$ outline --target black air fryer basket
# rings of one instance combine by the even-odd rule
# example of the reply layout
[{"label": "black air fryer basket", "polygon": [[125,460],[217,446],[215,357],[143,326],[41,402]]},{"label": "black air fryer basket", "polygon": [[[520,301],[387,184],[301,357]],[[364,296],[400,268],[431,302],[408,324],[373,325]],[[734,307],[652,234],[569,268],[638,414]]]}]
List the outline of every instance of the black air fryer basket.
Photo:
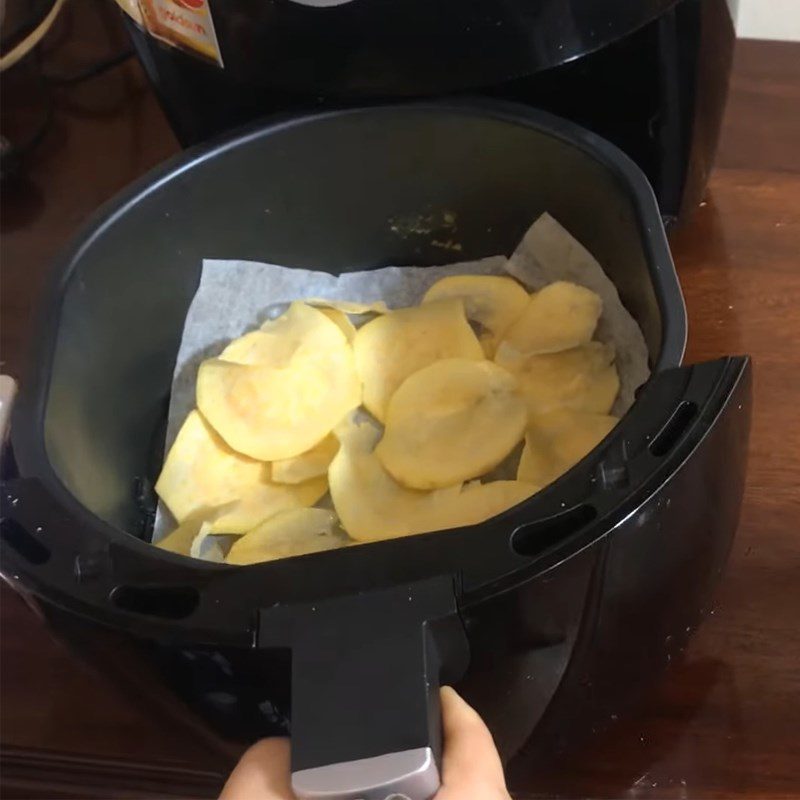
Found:
[{"label": "black air fryer basket", "polygon": [[[2,561],[4,576],[61,617],[77,618],[99,636],[104,629],[122,631],[166,668],[166,675],[203,714],[210,711],[196,683],[175,680],[179,656],[211,655],[236,702],[222,729],[249,737],[275,731],[276,709],[290,719],[294,781],[299,797],[381,798],[398,791],[415,800],[431,796],[438,782],[439,734],[438,684],[454,681],[487,719],[505,756],[525,745],[530,758],[610,714],[630,691],[649,681],[698,621],[729,552],[742,496],[750,412],[750,367],[745,357],[681,366],[687,326],[682,298],[653,194],[638,168],[614,147],[570,123],[531,110],[478,102],[399,106],[329,113],[267,124],[207,148],[189,151],[106,206],[63,259],[44,321],[32,373],[22,388],[11,427],[16,473],[4,486]],[[510,251],[532,220],[547,210],[597,257],[645,334],[653,372],[633,407],[604,442],[563,477],[524,503],[481,525],[244,567],[213,564],[177,556],[149,546],[138,487],[159,472],[163,424],[178,343],[204,258],[240,258],[339,271],[395,264],[436,264],[450,260],[429,235],[398,236],[390,220],[444,210],[456,213],[463,260]],[[257,723],[263,703],[273,722]]]}]

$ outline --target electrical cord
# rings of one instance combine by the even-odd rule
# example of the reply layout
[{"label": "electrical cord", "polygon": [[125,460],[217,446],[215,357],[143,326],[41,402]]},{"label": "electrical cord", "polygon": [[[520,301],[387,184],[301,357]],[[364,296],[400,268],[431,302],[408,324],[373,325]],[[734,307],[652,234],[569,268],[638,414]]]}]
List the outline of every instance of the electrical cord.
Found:
[{"label": "electrical cord", "polygon": [[77,84],[90,79],[97,77],[114,68],[122,64],[134,55],[134,51],[130,48],[95,63],[84,69],[69,75],[50,74],[43,71],[42,75],[43,79],[54,86],[64,86]]},{"label": "electrical cord", "polygon": [[49,74],[37,68],[37,79],[41,87],[44,110],[40,121],[33,132],[21,143],[13,144],[4,137],[0,137],[0,178],[12,173],[23,158],[40,144],[50,127],[54,116],[54,106],[49,87],[65,87],[72,86],[97,77],[122,64],[134,55],[133,50],[125,50],[93,64],[86,68],[70,75]]},{"label": "electrical cord", "polygon": [[0,73],[11,67],[31,52],[50,30],[64,7],[66,0],[55,0],[51,9],[38,26],[7,53],[0,58]]},{"label": "electrical cord", "polygon": [[[15,0],[0,0],[0,54],[4,54],[9,51],[36,28],[52,9],[53,0]],[[10,12],[8,6],[12,7]]]},{"label": "electrical cord", "polygon": [[4,136],[0,137],[0,179],[5,179],[18,171],[26,156],[38,147],[51,127],[54,116],[54,106],[50,88],[44,81],[39,73],[36,77],[41,96],[42,114],[33,131],[23,141],[14,143]]},{"label": "electrical cord", "polygon": [[43,68],[44,50],[41,41],[52,28],[67,0],[56,0],[49,12],[36,27],[0,59],[0,72],[17,64],[30,54],[32,58],[24,61],[32,71],[35,84],[39,87],[43,109],[41,117],[32,132],[21,142],[12,142],[4,136],[0,136],[0,178],[5,178],[16,171],[29,153],[37,148],[48,132],[54,118],[54,99],[51,92],[55,89],[70,87],[98,77],[123,64],[135,54],[129,47],[74,72],[65,74],[48,72]]},{"label": "electrical cord", "polygon": [[24,14],[21,19],[10,18],[9,22],[6,22],[6,6],[7,0],[0,0],[0,53],[4,53],[9,50],[35,28],[49,11],[49,9],[42,9],[43,13],[36,14],[40,10],[33,1],[29,3]]},{"label": "electrical cord", "polygon": [[51,93],[59,88],[68,88],[100,76],[125,62],[134,55],[133,51],[128,50],[115,54],[74,73],[66,75],[50,74],[44,72],[41,67],[38,48],[34,54],[35,62],[29,65],[35,74],[35,80],[40,90],[42,114],[33,131],[22,142],[12,142],[4,136],[0,136],[0,179],[6,179],[19,170],[26,157],[38,147],[47,134],[52,124],[54,116],[54,99]]}]

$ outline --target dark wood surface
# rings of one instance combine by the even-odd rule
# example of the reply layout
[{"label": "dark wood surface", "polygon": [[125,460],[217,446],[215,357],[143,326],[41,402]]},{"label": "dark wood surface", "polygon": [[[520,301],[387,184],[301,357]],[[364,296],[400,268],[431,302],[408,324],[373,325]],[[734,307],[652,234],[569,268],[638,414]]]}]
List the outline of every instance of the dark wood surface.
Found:
[{"label": "dark wood surface", "polygon": [[[800,796],[800,350],[800,45],[742,42],[738,45],[731,96],[719,159],[704,203],[671,241],[690,316],[689,360],[703,360],[730,353],[751,353],[756,367],[755,412],[748,482],[740,531],[714,607],[679,664],[675,662],[642,708],[546,771],[533,774],[517,764],[510,781],[520,796],[696,798]],[[127,797],[214,796],[234,755],[198,733],[187,721],[161,712],[100,672],[79,662],[56,641],[22,600],[3,586],[0,607],[1,640],[0,739],[3,750],[2,778],[5,797]],[[177,151],[177,145],[135,62],[95,80],[55,94],[55,125],[21,179],[2,187],[2,370],[20,376],[35,309],[50,260],[94,208],[147,169]],[[57,50],[63,68],[90,61],[108,49],[109,30],[99,26],[90,46],[71,52],[69,41]],[[25,116],[30,101],[24,91],[4,86],[4,118]],[[102,26],[95,16],[81,13],[80,25]]]}]

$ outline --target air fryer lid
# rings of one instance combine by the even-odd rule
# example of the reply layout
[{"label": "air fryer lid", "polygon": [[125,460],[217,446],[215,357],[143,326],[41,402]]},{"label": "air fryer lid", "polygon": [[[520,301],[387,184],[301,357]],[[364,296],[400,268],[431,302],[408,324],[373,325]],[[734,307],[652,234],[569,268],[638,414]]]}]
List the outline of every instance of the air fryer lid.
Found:
[{"label": "air fryer lid", "polygon": [[[11,432],[20,475],[3,486],[2,571],[18,586],[72,612],[162,642],[293,649],[293,764],[303,796],[385,797],[387,787],[422,799],[435,782],[438,735],[437,682],[455,679],[469,655],[458,613],[563,562],[625,520],[695,453],[717,423],[747,367],[740,358],[680,368],[686,326],[682,302],[655,202],[641,172],[620,152],[590,133],[547,115],[492,103],[392,107],[329,114],[259,127],[219,145],[186,153],[105,207],[63,260],[31,376],[15,409]],[[481,525],[241,568],[205,563],[162,552],[129,534],[139,521],[132,482],[148,470],[149,440],[158,431],[182,325],[203,257],[223,255],[305,265],[329,264],[334,271],[391,263],[437,263],[443,256],[427,237],[398,238],[386,220],[428,207],[453,209],[461,223],[465,259],[506,251],[536,215],[548,209],[600,259],[645,333],[655,373],[632,409],[602,445],[563,478],[521,505]],[[327,767],[377,758],[376,793],[344,793],[350,771]],[[359,720],[352,731],[341,719]]]},{"label": "air fryer lid", "polygon": [[226,72],[242,80],[315,97],[416,96],[483,87],[562,64],[622,38],[667,11],[677,0],[570,0],[451,0],[432,3],[424,0],[292,0],[254,3],[249,0],[228,0],[211,8]]}]

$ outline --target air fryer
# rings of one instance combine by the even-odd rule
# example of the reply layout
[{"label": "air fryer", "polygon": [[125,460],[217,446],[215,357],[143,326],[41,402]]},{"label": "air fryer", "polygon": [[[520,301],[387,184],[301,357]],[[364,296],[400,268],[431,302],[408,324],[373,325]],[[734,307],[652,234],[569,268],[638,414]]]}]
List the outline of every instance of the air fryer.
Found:
[{"label": "air fryer", "polygon": [[[487,719],[505,757],[546,758],[549,751],[616,712],[631,692],[650,683],[700,619],[728,555],[741,503],[750,415],[750,367],[746,356],[682,366],[686,329],[683,301],[655,200],[641,171],[613,145],[570,123],[530,109],[484,101],[366,108],[279,120],[180,156],[105,206],[60,262],[30,372],[15,408],[11,435],[17,472],[3,488],[2,565],[5,578],[36,599],[61,628],[80,627],[89,637],[120,633],[217,732],[244,740],[291,730],[294,785],[302,798],[429,798],[437,785],[441,734],[437,687],[453,682]],[[506,513],[482,524],[244,567],[208,563],[164,552],[149,545],[150,491],[162,457],[165,413],[182,325],[205,258],[241,258],[338,272],[394,264],[438,264],[445,260],[433,233],[402,237],[392,230],[390,219],[439,209],[455,212],[465,260],[510,251],[533,219],[548,210],[597,257],[644,332],[653,372],[631,409],[605,441],[558,481]]]},{"label": "air fryer", "polygon": [[[643,169],[654,188],[663,215],[671,219],[690,211],[698,204],[714,158],[727,91],[735,34],[727,0],[471,0],[198,0],[192,3],[211,15],[221,64],[159,41],[129,19],[128,26],[137,52],[179,140],[187,146],[268,114],[448,96],[468,92],[524,103],[566,117],[614,142]],[[186,12],[179,0],[140,0],[142,5],[171,7],[176,16]]]}]

